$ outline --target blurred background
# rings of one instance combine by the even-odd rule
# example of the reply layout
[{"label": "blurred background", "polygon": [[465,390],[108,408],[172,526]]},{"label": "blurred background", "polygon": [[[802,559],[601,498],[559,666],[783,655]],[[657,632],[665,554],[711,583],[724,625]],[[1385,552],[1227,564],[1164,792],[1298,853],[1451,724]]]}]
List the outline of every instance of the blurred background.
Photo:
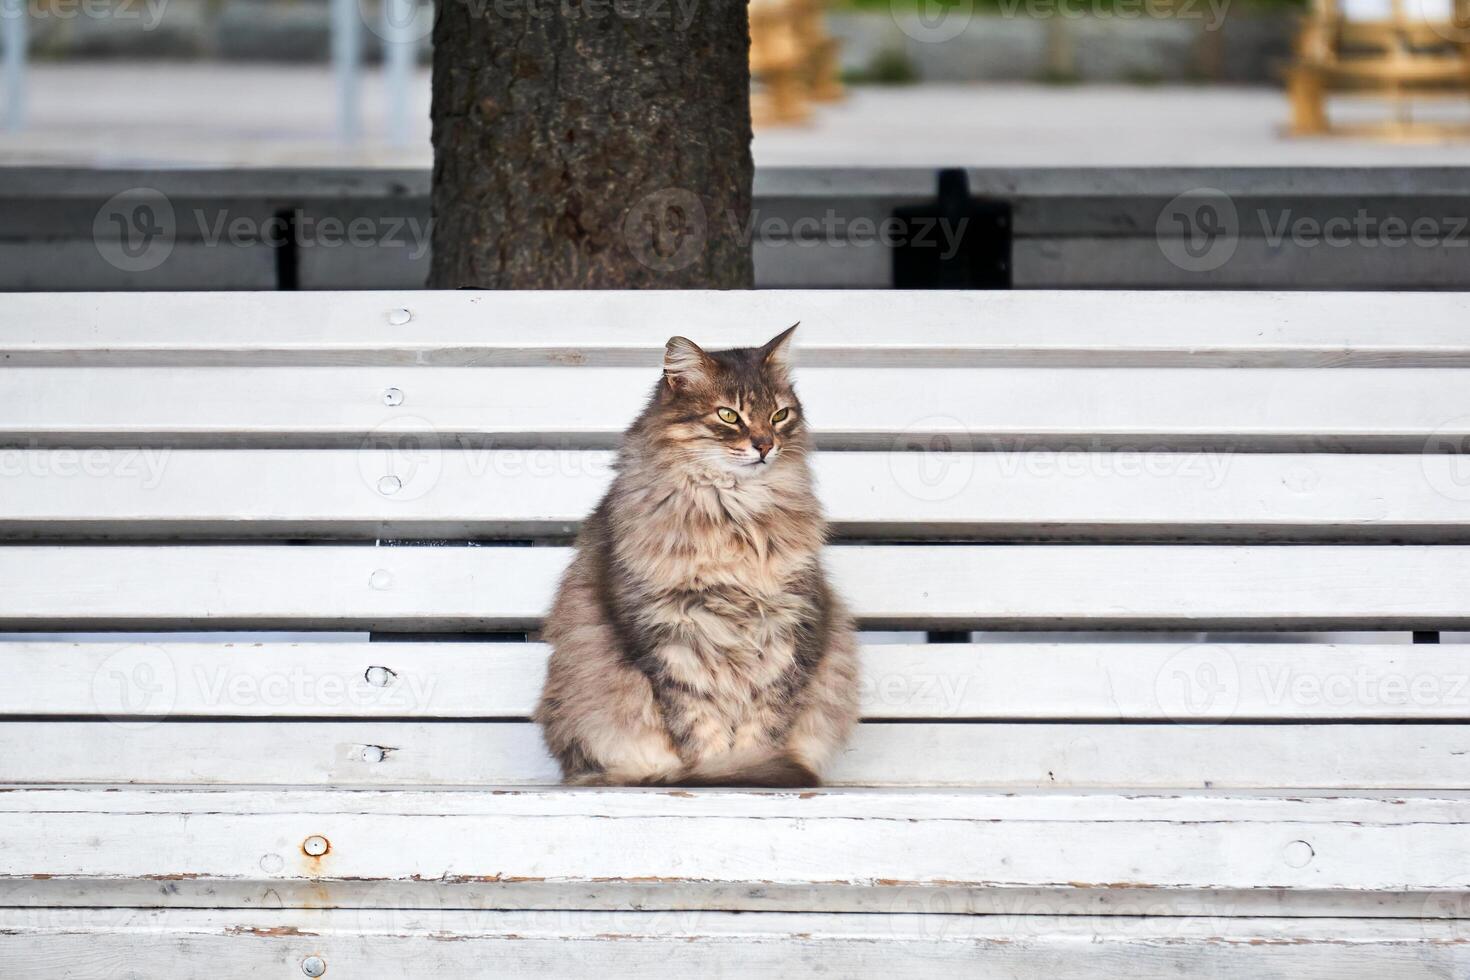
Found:
[{"label": "blurred background", "polygon": [[[750,0],[755,209],[751,229],[758,287],[1465,289],[1470,286],[1469,190],[1458,168],[1470,164],[1470,2],[1464,0]],[[221,289],[406,288],[424,285],[429,243],[431,5],[425,0],[0,0],[4,63],[0,170],[0,289]],[[463,0],[543,17],[617,16],[662,17],[676,32],[712,0]],[[885,221],[920,219],[943,210],[973,222],[942,274],[881,232]],[[354,219],[372,222],[367,235],[348,241]]]},{"label": "blurred background", "polygon": [[[1412,166],[1470,163],[1470,144],[1454,128],[1470,125],[1470,88],[1459,37],[1446,36],[1437,54],[1449,83],[1425,86],[1421,100],[1396,78],[1376,87],[1347,84],[1333,112],[1345,124],[1372,121],[1385,113],[1382,94],[1401,97],[1389,116],[1448,124],[1425,134],[1294,136],[1286,86],[1293,68],[1311,56],[1302,50],[1311,24],[1456,23],[1451,0],[1353,0],[1343,7],[1311,8],[1305,0],[835,0],[827,6],[805,0],[754,0],[751,11],[757,107],[756,165],[846,167],[909,166]],[[0,139],[0,163],[101,166],[428,166],[428,119],[431,7],[420,0],[3,0],[7,127]],[[483,0],[544,8],[547,15],[575,16],[581,0]],[[659,0],[674,23],[698,15],[699,0]],[[1404,55],[1380,51],[1379,63]]]}]

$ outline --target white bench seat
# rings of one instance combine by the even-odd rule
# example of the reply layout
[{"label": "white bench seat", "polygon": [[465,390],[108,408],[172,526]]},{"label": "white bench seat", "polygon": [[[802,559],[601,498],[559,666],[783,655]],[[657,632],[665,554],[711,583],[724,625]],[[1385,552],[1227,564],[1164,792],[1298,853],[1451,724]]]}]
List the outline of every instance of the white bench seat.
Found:
[{"label": "white bench seat", "polygon": [[[823,503],[837,535],[847,538],[1127,541],[1366,541],[1470,543],[1470,507],[1440,488],[1457,488],[1462,458],[1452,454],[1043,451],[1021,452],[883,453],[859,451],[817,454],[813,462]],[[401,448],[319,450],[21,449],[0,456],[0,475],[7,487],[0,532],[10,539],[172,540],[446,538],[568,540],[611,481],[611,452],[590,450],[474,450],[405,443]]]},{"label": "white bench seat", "polygon": [[[864,650],[863,726],[830,775],[833,785],[956,786],[1014,788],[1456,789],[1470,785],[1470,725],[1462,724],[1470,697],[1470,673],[1455,646],[1140,643],[998,645],[871,645]],[[12,642],[0,645],[0,670],[37,680],[0,692],[0,771],[10,784],[343,785],[360,787],[546,785],[558,779],[529,716],[539,692],[547,650],[538,643],[233,644]]]},{"label": "white bench seat", "polygon": [[599,976],[628,980],[677,969],[743,980],[827,972],[849,977],[925,980],[938,976],[990,975],[1058,980],[1092,980],[1100,976],[1283,976],[1306,980],[1340,980],[1345,977],[1439,978],[1464,973],[1468,960],[1462,926],[1451,920],[1165,916],[1113,917],[1028,913],[1020,900],[1015,914],[971,916],[911,905],[906,913],[741,913],[702,911],[473,911],[417,907],[376,910],[260,910],[26,909],[0,911],[0,955],[13,961],[12,980],[51,980],[60,973],[87,980],[112,980],[102,963],[163,964],[185,970],[217,971],[223,963],[243,975],[290,976],[313,954],[349,976],[475,975],[489,964],[509,975],[578,976],[594,962]]},{"label": "white bench seat", "polygon": [[[838,786],[925,786],[1015,788],[1284,788],[1322,790],[1422,788],[1457,789],[1470,785],[1470,725],[1358,724],[1279,725],[1246,723],[1192,727],[1170,722],[1122,725],[1084,724],[900,722],[862,725],[827,777]],[[545,754],[536,726],[523,722],[173,722],[140,725],[95,721],[0,722],[5,782],[15,784],[132,782],[201,785],[225,783],[362,787],[548,785],[558,782],[557,768]]]},{"label": "white bench seat", "polygon": [[[1173,721],[1200,722],[1462,721],[1470,704],[1470,667],[1459,644],[1413,646],[1400,643],[1204,643],[1181,640],[1174,642],[873,643],[863,647],[860,689],[863,718],[886,721]],[[0,644],[0,675],[26,678],[26,683],[0,686],[0,716],[29,718],[210,719],[492,720],[515,721],[528,719],[542,687],[548,647],[540,643],[39,642],[14,640]],[[1209,691],[1175,683],[1208,665],[1218,688]],[[132,690],[132,677],[144,667],[152,676],[149,690]]]},{"label": "white bench seat", "polygon": [[[1470,626],[1470,297],[1461,294],[463,293],[18,295],[0,316],[0,630],[0,926],[0,976],[157,977],[193,967],[286,978],[322,960],[328,976],[509,974],[640,976],[678,969],[727,976],[1147,976],[1446,977],[1470,968],[1470,663],[1463,644],[1409,643]],[[530,717],[548,656],[536,634],[579,522],[608,483],[609,448],[652,384],[664,337],[682,332],[714,347],[757,339],[801,319],[799,384],[818,435],[817,478],[834,530],[827,562],[865,630],[904,629],[960,642],[863,637],[863,722],[820,791],[562,790]]]},{"label": "white bench seat", "polygon": [[[997,793],[881,790],[782,792],[605,791],[581,793],[535,790],[354,792],[297,790],[19,789],[0,798],[0,824],[8,845],[0,860],[8,884],[17,870],[34,877],[8,894],[22,906],[69,907],[95,904],[101,890],[134,900],[156,892],[159,906],[355,906],[370,894],[415,908],[530,908],[564,905],[572,895],[590,907],[902,912],[910,909],[1012,915],[1018,898],[1049,914],[1302,915],[1439,918],[1437,902],[1463,888],[1469,813],[1464,795],[1301,797],[1281,795]],[[324,840],[325,852],[312,854],[312,837]],[[169,840],[165,852],[146,843]]]},{"label": "white bench seat", "polygon": [[[889,449],[908,440],[922,447],[937,438],[948,439],[948,448],[986,450],[1017,448],[1167,450],[1174,449],[1419,451],[1429,439],[1470,437],[1470,418],[1465,415],[1463,372],[1422,368],[1338,369],[1094,368],[810,368],[800,374],[801,393],[820,449]],[[20,445],[131,446],[359,447],[377,441],[462,447],[546,446],[576,448],[614,446],[651,389],[648,368],[501,368],[436,368],[33,367],[12,372],[6,382],[7,405],[0,437]]]},{"label": "white bench seat", "polygon": [[734,291],[652,291],[462,292],[19,293],[7,296],[7,314],[0,322],[0,351],[12,366],[576,366],[657,366],[667,335],[685,329],[710,349],[749,344],[754,325],[802,323],[798,345],[804,365],[822,367],[983,367],[987,366],[1114,367],[1470,367],[1469,295],[1443,292],[1302,292],[1080,291],[944,292],[812,290]]},{"label": "white bench seat", "polygon": [[[1047,545],[839,545],[828,548],[826,563],[861,624],[876,628],[1048,628],[1463,629],[1470,625],[1470,546],[1376,545],[1231,546]],[[256,545],[147,546],[17,545],[0,549],[0,628],[183,629],[517,630],[536,627],[571,552],[564,548],[454,548]]]}]

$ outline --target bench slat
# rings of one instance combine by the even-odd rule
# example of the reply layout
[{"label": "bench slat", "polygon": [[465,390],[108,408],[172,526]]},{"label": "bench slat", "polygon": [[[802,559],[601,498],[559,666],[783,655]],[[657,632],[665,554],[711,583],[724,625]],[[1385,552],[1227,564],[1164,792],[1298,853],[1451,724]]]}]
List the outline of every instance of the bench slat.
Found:
[{"label": "bench slat", "polygon": [[1101,975],[1192,975],[1205,959],[1212,968],[1249,976],[1280,975],[1309,980],[1331,980],[1373,972],[1392,977],[1425,978],[1463,973],[1470,959],[1454,926],[1373,920],[1239,920],[1156,918],[1116,925],[1083,925],[1067,917],[1007,916],[1004,923],[952,915],[937,920],[896,915],[778,914],[700,913],[691,922],[666,913],[584,913],[568,924],[568,913],[471,913],[434,910],[428,912],[208,913],[189,912],[104,914],[60,915],[43,925],[24,912],[0,913],[0,950],[14,966],[13,980],[47,980],[61,974],[80,977],[119,961],[155,975],[178,969],[270,973],[310,955],[322,955],[331,968],[355,975],[428,971],[467,976],[490,961],[511,974],[577,975],[594,955],[600,976],[618,978],[657,975],[676,959],[680,968],[751,980],[786,973],[833,972],[845,977],[928,979],[940,975],[969,976],[978,958],[1016,980],[1080,980]]},{"label": "bench slat", "polygon": [[[1400,798],[1395,817],[1377,818],[1381,801],[1343,799],[1330,806],[1291,798],[1253,801],[1253,820],[1234,820],[1218,796],[1150,797],[1099,797],[1112,812],[1094,816],[1087,797],[1069,797],[1063,814],[1049,797],[1013,797],[1003,807],[986,796],[857,793],[860,818],[833,807],[831,794],[780,794],[766,807],[733,793],[747,814],[711,813],[711,794],[613,791],[627,804],[609,816],[597,792],[561,793],[578,799],[549,813],[525,807],[515,793],[420,793],[411,813],[381,811],[356,799],[374,794],[336,792],[333,807],[265,813],[251,806],[249,794],[156,793],[157,803],[104,814],[68,807],[68,793],[16,791],[0,816],[0,888],[25,882],[7,901],[36,906],[111,905],[256,907],[265,893],[276,907],[544,907],[675,909],[778,909],[795,900],[804,911],[1015,913],[1018,908],[1085,917],[1148,914],[1446,916],[1470,890],[1463,870],[1470,858],[1467,802],[1433,804],[1458,814],[1447,822],[1413,823],[1414,798]],[[312,834],[328,840],[327,853],[308,857],[301,845]],[[168,849],[137,845],[166,839]]]},{"label": "bench slat", "polygon": [[[1464,719],[1470,709],[1470,649],[1463,645],[1190,644],[1157,643],[878,645],[864,648],[863,713],[867,719],[1028,720],[1387,720]],[[0,716],[159,718],[306,718],[521,719],[528,718],[540,693],[548,649],[542,644],[418,643],[208,644],[46,643],[0,642],[0,673],[27,681],[0,687]]]},{"label": "bench slat", "polygon": [[[1006,628],[1144,627],[1463,629],[1470,621],[1470,546],[1165,546],[1161,545],[919,546],[832,546],[826,555],[836,583],[862,621],[872,626],[905,628],[935,625]],[[31,629],[228,628],[345,628],[387,630],[487,630],[533,628],[547,608],[569,552],[561,548],[453,548],[337,546],[15,546],[0,548],[0,626]]]},{"label": "bench slat", "polygon": [[1462,326],[1470,317],[1470,297],[1463,293],[1137,292],[939,292],[927,294],[917,312],[911,295],[892,291],[775,291],[583,292],[312,292],[291,296],[263,293],[21,294],[7,297],[7,315],[0,323],[0,358],[13,365],[193,364],[254,365],[308,364],[517,365],[657,365],[667,335],[685,332],[710,348],[758,343],[786,325],[800,320],[800,355],[809,365],[976,366],[1012,365],[1133,366],[1470,366],[1470,345]]},{"label": "bench slat", "polygon": [[594,958],[599,976],[620,979],[664,975],[673,961],[683,970],[738,980],[821,973],[876,980],[928,980],[940,976],[973,976],[977,962],[1014,980],[1091,980],[1099,976],[1191,976],[1207,968],[1243,976],[1289,976],[1299,980],[1331,980],[1373,974],[1413,980],[1462,975],[1470,966],[1460,923],[1361,919],[1283,919],[1158,916],[1123,920],[1043,914],[1042,903],[1017,903],[1015,913],[981,918],[931,910],[917,900],[911,913],[788,913],[515,911],[479,912],[419,906],[408,910],[44,910],[0,910],[0,952],[10,980],[53,980],[58,976],[104,980],[121,961],[148,977],[180,971],[271,976],[313,954],[324,958],[330,971],[349,976],[473,976],[491,961],[503,975],[578,976]]},{"label": "bench slat", "polygon": [[[335,973],[480,969],[487,958],[553,976],[600,943],[616,977],[706,960],[712,972],[970,973],[977,954],[1015,976],[1084,977],[1102,972],[1447,975],[1470,964],[1457,918],[1470,891],[1470,673],[1457,646],[1177,644],[886,645],[864,648],[864,722],[829,774],[832,792],[540,791],[558,777],[528,716],[544,674],[544,644],[135,644],[0,643],[0,665],[21,680],[0,690],[0,959],[29,974],[112,976],[118,964],[272,970],[324,951]],[[0,629],[534,630],[570,552],[560,547],[369,547],[379,537],[566,539],[606,483],[606,454],[652,384],[664,335],[685,332],[712,347],[756,341],[800,318],[801,386],[823,448],[818,473],[840,536],[987,540],[987,545],[845,545],[828,550],[835,581],[866,626],[941,629],[1470,629],[1470,525],[1461,452],[1470,436],[1470,294],[938,294],[918,309],[900,293],[464,294],[24,296],[1,324],[0,475]],[[710,918],[507,921],[496,909],[649,909]],[[245,538],[351,540],[352,545],[209,544]],[[239,912],[167,911],[141,921],[127,906],[238,908]],[[301,847],[315,833],[332,841],[319,858]]]},{"label": "bench slat", "polygon": [[[1229,725],[866,722],[827,775],[833,785],[1143,788],[1458,789],[1470,784],[1470,725],[1228,724]],[[538,728],[530,723],[277,721],[181,722],[148,719],[139,721],[0,721],[0,783],[130,783],[409,786],[437,784],[464,786],[555,784],[558,771],[543,749]]]},{"label": "bench slat", "polygon": [[[987,450],[1021,445],[1092,450],[1126,447],[1147,450],[1208,448],[1408,452],[1447,451],[1470,434],[1464,396],[1470,373],[1445,369],[1223,370],[1182,368],[1062,369],[808,368],[798,378],[820,444],[828,449],[931,449],[941,437],[952,450]],[[0,443],[19,447],[151,445],[357,448],[370,436],[391,441],[413,436],[422,447],[476,445],[602,448],[614,445],[657,379],[652,369],[596,368],[48,368],[36,367],[0,374]]]},{"label": "bench slat", "polygon": [[352,813],[356,814],[441,816],[448,812],[466,815],[517,816],[544,815],[609,818],[647,816],[660,795],[679,799],[678,813],[691,817],[765,818],[774,816],[846,819],[929,819],[1074,821],[1081,812],[1088,821],[1110,822],[1142,820],[1190,822],[1207,805],[1214,819],[1230,823],[1280,824],[1283,800],[1292,806],[1292,822],[1355,822],[1373,825],[1465,824],[1470,795],[1466,790],[1396,793],[1362,790],[1313,794],[1294,790],[1224,791],[1216,790],[1146,791],[1133,787],[1087,790],[1056,789],[997,791],[969,788],[879,788],[828,787],[796,792],[772,792],[731,788],[669,789],[568,789],[564,787],[499,787],[495,793],[434,784],[403,788],[329,788],[249,786],[1,785],[0,813],[133,813],[172,814],[182,819],[200,811],[284,815]]},{"label": "bench slat", "polygon": [[[1164,453],[818,453],[814,458],[819,490],[836,534],[865,537],[1102,540],[1408,540],[1437,543],[1470,541],[1470,514],[1459,455]],[[121,539],[214,537],[405,538],[568,537],[594,505],[612,477],[608,452],[533,450],[412,450],[197,450],[167,449],[0,451],[5,493],[0,500],[0,535],[13,539],[75,537]]]}]

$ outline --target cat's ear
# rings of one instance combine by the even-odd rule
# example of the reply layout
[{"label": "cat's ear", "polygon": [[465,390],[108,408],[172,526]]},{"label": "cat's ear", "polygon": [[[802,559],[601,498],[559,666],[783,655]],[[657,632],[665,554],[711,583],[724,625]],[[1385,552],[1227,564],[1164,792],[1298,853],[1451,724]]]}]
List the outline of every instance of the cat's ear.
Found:
[{"label": "cat's ear", "polygon": [[664,360],[664,376],[670,388],[677,391],[691,382],[702,380],[708,377],[711,362],[703,350],[692,341],[681,336],[674,336],[669,339],[666,345]]},{"label": "cat's ear", "polygon": [[774,337],[761,348],[763,363],[772,368],[782,371],[788,370],[792,363],[790,348],[792,339],[799,324],[798,322]]}]

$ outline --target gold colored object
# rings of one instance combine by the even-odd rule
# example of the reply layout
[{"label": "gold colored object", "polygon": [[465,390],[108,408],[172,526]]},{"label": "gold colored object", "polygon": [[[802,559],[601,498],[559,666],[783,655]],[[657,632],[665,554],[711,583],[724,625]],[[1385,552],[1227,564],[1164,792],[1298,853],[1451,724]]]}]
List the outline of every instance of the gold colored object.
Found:
[{"label": "gold colored object", "polygon": [[843,97],[844,91],[839,79],[838,42],[827,34],[824,20],[825,0],[751,0],[749,8],[751,42],[749,71],[758,88],[752,98],[752,118],[757,125],[801,122],[810,116],[811,103],[834,101]]},{"label": "gold colored object", "polygon": [[796,28],[800,42],[807,53],[805,75],[811,100],[818,102],[831,102],[841,100],[846,94],[840,78],[839,42],[827,33],[825,21],[825,0],[794,0],[797,11],[795,16]]},{"label": "gold colored object", "polygon": [[[1292,114],[1290,132],[1294,135],[1355,135],[1410,142],[1470,136],[1470,123],[1414,119],[1413,106],[1417,100],[1433,98],[1470,98],[1470,0],[1443,0],[1443,10],[1429,10],[1436,0],[1382,0],[1388,8],[1371,12],[1343,10],[1337,0],[1315,0],[1314,10],[1304,23],[1296,44],[1296,61],[1289,73],[1288,92]],[[1391,117],[1378,121],[1346,125],[1331,123],[1326,112],[1327,95],[1336,91],[1387,99],[1393,108]]]}]

